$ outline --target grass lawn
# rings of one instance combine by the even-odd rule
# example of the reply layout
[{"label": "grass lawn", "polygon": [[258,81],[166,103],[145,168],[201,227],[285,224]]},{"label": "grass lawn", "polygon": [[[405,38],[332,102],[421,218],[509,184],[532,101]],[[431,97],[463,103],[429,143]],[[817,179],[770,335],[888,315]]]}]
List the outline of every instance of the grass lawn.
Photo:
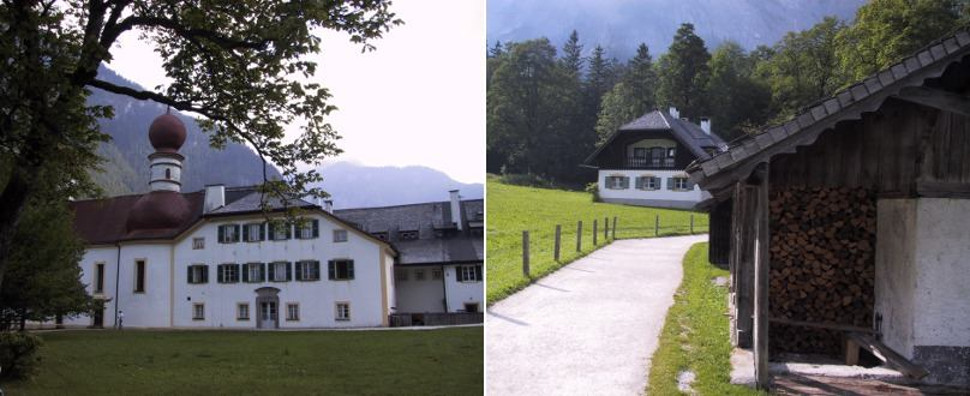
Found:
[{"label": "grass lawn", "polygon": [[728,271],[716,267],[708,263],[708,243],[700,243],[691,247],[685,257],[683,281],[675,296],[675,302],[668,312],[658,347],[652,358],[647,393],[661,395],[679,394],[677,377],[682,371],[689,370],[697,375],[690,387],[700,395],[759,395],[757,391],[744,386],[730,384],[730,356],[732,348],[730,343],[728,318],[725,314],[727,309],[727,286],[718,286],[712,281],[717,277],[729,277]]},{"label": "grass lawn", "polygon": [[[586,193],[508,185],[500,182],[498,177],[490,175],[487,180],[487,302],[493,303],[528,285],[531,280],[522,274],[522,230],[530,230],[530,266],[533,279],[551,273],[563,265],[593,251],[592,224],[594,219],[599,221],[599,248],[604,245],[602,223],[605,217],[618,218],[616,235],[617,239],[648,237],[654,236],[656,216],[660,217],[660,236],[690,233],[690,216],[694,216],[696,233],[708,232],[708,219],[706,214],[677,210],[659,209],[592,202],[590,195]],[[553,256],[555,228],[557,224],[562,225],[562,243],[560,263],[555,262]],[[577,223],[583,220],[582,252],[576,252]]]},{"label": "grass lawn", "polygon": [[33,380],[17,383],[3,383],[7,395],[29,394],[70,395],[93,394],[291,394],[483,394],[483,327],[469,327],[437,330],[273,332],[223,331],[69,331],[40,333],[44,341],[40,370]]}]

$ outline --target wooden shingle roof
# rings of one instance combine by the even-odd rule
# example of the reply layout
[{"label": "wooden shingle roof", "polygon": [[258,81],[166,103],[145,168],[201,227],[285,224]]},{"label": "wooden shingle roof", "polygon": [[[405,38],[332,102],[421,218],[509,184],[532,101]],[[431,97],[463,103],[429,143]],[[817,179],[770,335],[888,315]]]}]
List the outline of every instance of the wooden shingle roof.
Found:
[{"label": "wooden shingle roof", "polygon": [[940,77],[947,67],[970,53],[970,34],[965,29],[954,34],[940,39],[907,58],[848,87],[832,96],[819,101],[805,109],[786,123],[766,128],[759,133],[733,142],[728,149],[709,158],[695,161],[686,170],[692,180],[705,189],[715,193],[741,178],[746,177],[757,164],[777,154],[794,152],[797,146],[811,145],[821,133],[834,127],[838,122],[861,119],[863,113],[876,111],[888,97],[900,96],[901,92],[911,95],[929,78]]}]

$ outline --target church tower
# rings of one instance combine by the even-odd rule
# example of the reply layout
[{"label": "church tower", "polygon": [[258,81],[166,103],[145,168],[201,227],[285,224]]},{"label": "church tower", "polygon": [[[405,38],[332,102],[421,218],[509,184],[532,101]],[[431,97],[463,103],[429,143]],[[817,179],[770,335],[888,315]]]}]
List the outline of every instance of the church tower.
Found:
[{"label": "church tower", "polygon": [[185,159],[178,151],[186,139],[186,129],[183,122],[169,112],[156,118],[152,123],[149,130],[149,139],[156,151],[149,156],[150,164],[150,180],[149,185],[151,191],[166,191],[181,192],[181,181],[182,161]]}]

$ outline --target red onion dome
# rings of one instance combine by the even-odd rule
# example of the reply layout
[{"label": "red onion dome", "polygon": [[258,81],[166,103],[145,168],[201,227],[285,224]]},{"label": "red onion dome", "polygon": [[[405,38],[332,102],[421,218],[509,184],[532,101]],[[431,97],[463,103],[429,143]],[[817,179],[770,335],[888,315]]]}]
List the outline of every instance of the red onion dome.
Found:
[{"label": "red onion dome", "polygon": [[189,204],[182,194],[174,191],[154,191],[140,197],[132,207],[126,224],[128,231],[176,228],[182,226],[191,215]]},{"label": "red onion dome", "polygon": [[183,144],[187,135],[186,129],[184,124],[177,116],[167,113],[156,118],[149,127],[149,138],[152,145],[158,152],[177,152]]}]

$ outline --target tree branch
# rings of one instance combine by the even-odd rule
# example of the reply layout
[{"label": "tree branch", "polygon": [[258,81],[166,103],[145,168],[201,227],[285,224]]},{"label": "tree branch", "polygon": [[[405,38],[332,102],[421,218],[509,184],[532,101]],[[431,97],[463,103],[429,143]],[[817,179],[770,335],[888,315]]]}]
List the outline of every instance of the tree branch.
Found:
[{"label": "tree branch", "polygon": [[264,49],[271,40],[265,39],[257,42],[236,39],[222,35],[212,30],[190,28],[183,25],[172,19],[146,16],[132,16],[125,19],[113,26],[105,29],[101,39],[102,43],[113,43],[121,33],[136,27],[161,27],[172,31],[185,38],[201,38],[212,42],[224,49],[228,50],[241,49],[251,49],[260,50]]}]

